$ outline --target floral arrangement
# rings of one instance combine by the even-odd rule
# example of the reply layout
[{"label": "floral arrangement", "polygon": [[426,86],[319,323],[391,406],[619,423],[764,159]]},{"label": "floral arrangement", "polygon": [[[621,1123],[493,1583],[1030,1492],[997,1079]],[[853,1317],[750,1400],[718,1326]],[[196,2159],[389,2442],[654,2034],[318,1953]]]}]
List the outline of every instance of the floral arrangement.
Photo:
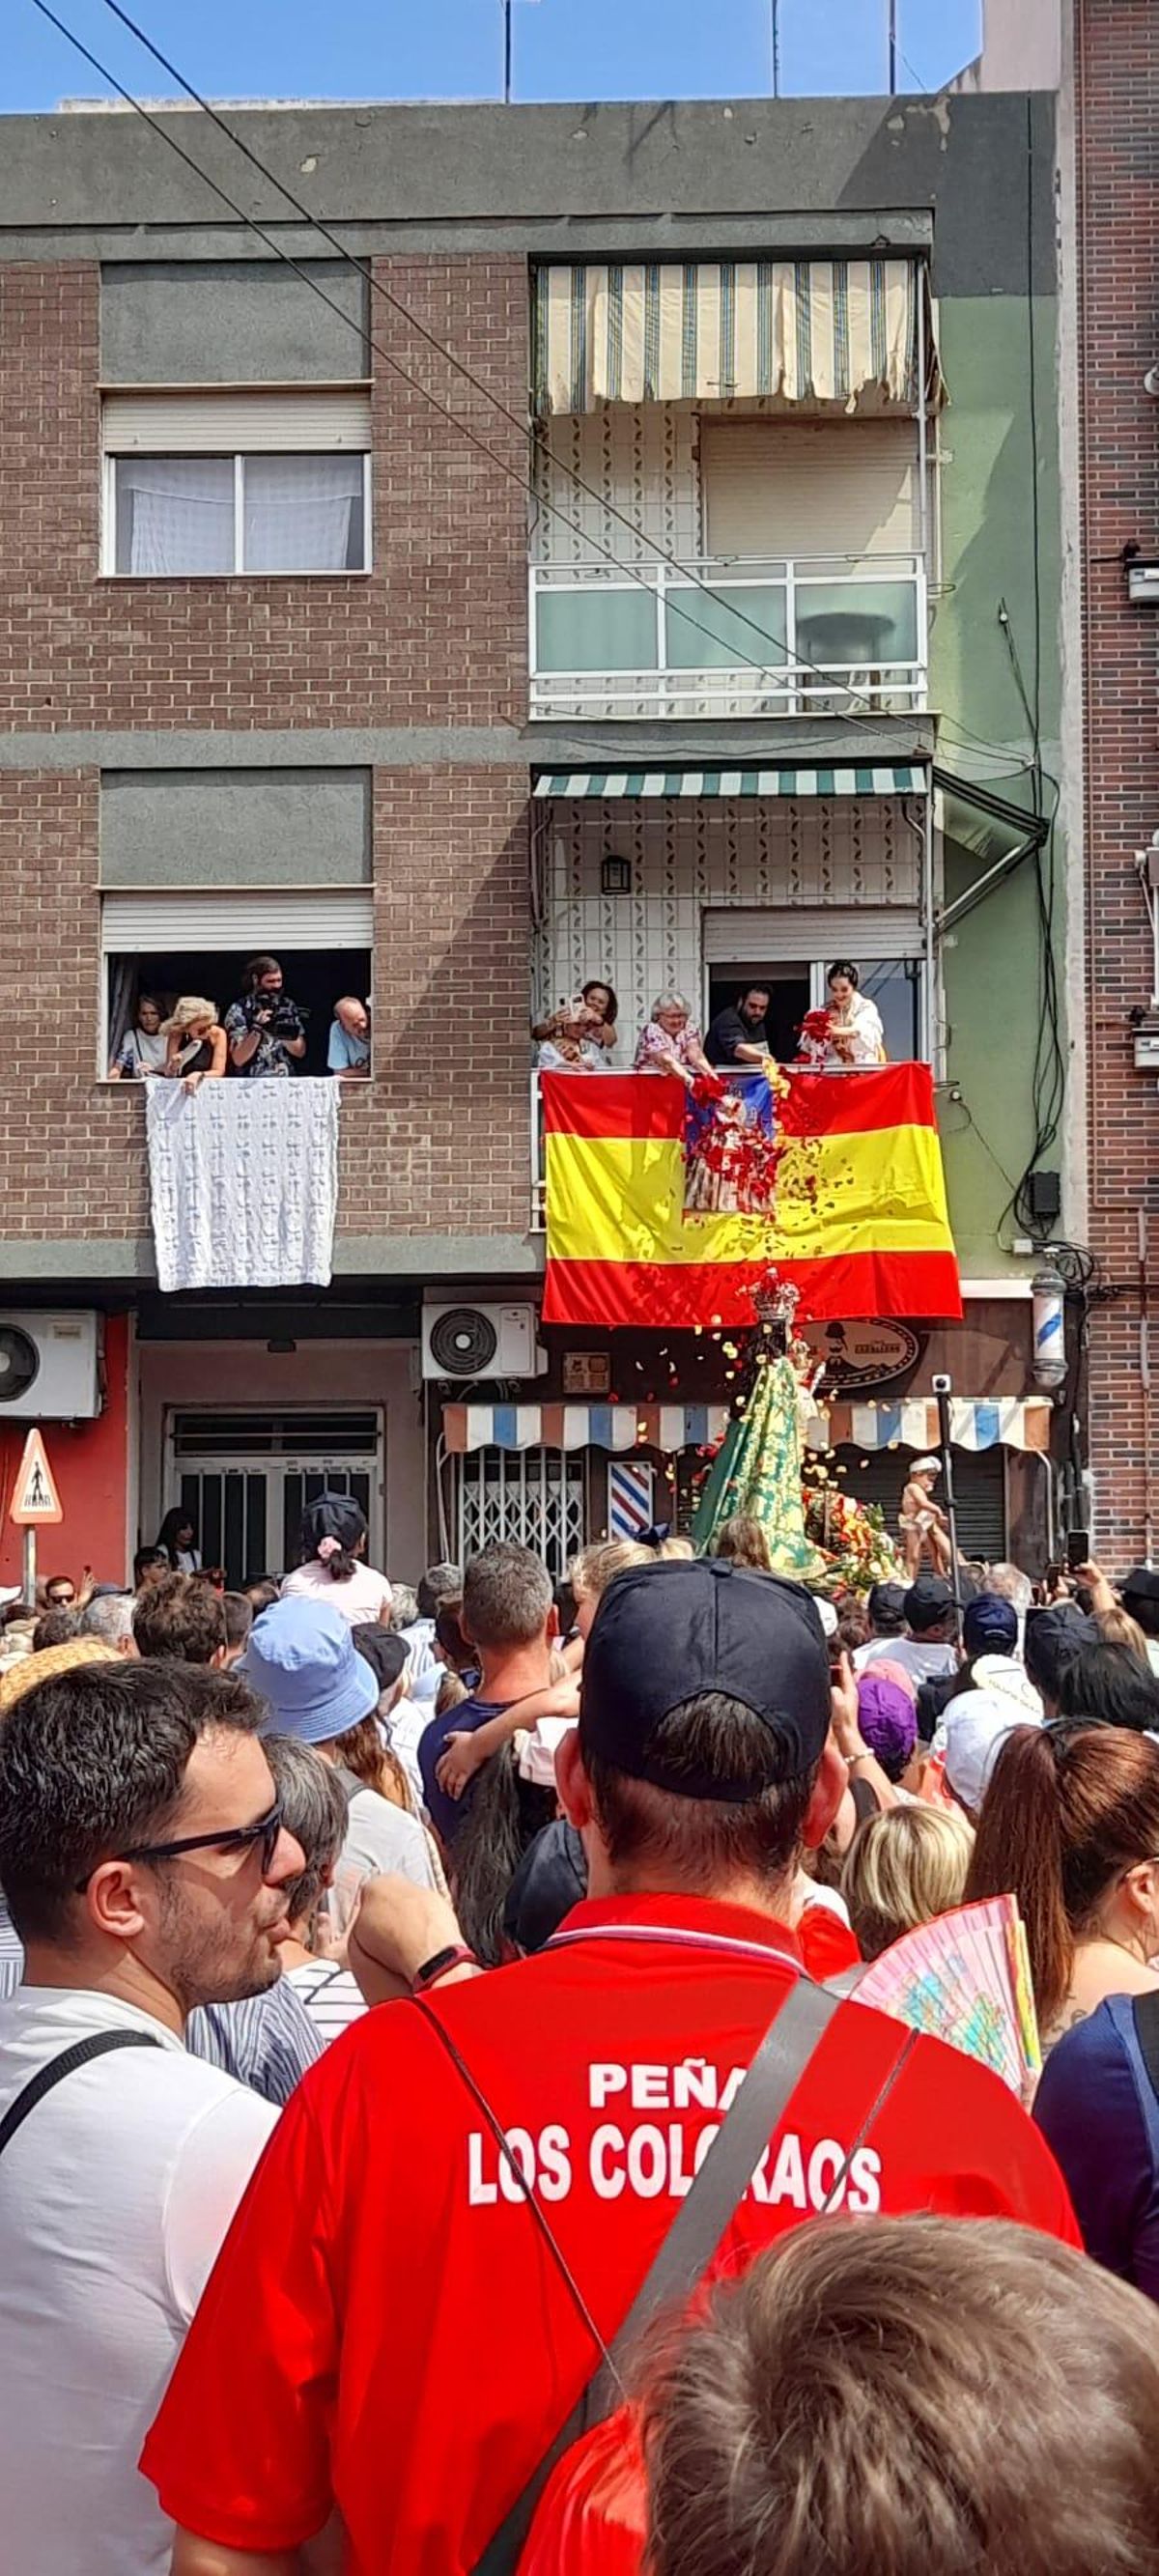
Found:
[{"label": "floral arrangement", "polygon": [[827,1468],[819,1462],[805,1472],[804,1488],[806,1534],[826,1553],[832,1583],[864,1594],[874,1582],[897,1580],[901,1571],[896,1551],[888,1535],[880,1507],[861,1503],[838,1489]]}]

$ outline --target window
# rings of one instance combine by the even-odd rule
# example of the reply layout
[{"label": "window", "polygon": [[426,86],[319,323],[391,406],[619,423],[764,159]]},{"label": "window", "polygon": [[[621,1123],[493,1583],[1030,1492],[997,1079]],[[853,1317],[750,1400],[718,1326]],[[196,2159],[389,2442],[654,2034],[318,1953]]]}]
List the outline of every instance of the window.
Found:
[{"label": "window", "polygon": [[372,896],[368,887],[183,894],[172,892],[106,894],[101,907],[106,999],[99,1071],[106,1075],[135,1023],[137,1002],[143,994],[157,1000],[166,1016],[177,999],[191,995],[211,1002],[220,1021],[241,993],[245,963],[257,953],[271,953],[282,966],[284,991],[300,1008],[307,1044],[300,1072],[325,1076],[335,1004],[348,997],[370,1004],[373,957]]},{"label": "window", "polygon": [[365,571],[370,563],[369,395],[361,389],[341,393],[327,389],[309,394],[181,392],[105,395],[103,414],[106,465],[104,570],[110,574],[160,579],[214,575],[327,574]]},{"label": "window", "polygon": [[368,459],[361,456],[262,455],[219,458],[118,457],[113,460],[113,570],[118,574],[164,578],[199,574],[359,572],[367,568],[366,540]]},{"label": "window", "polygon": [[825,912],[815,906],[781,911],[711,910],[703,915],[703,946],[707,1011],[709,1019],[745,984],[768,984],[771,996],[768,1026],[774,1054],[791,1057],[805,1011],[826,1003],[828,968],[835,959],[850,958],[858,964],[861,991],[880,1011],[888,1060],[931,1060],[933,1023],[921,928],[916,912],[869,908]]}]

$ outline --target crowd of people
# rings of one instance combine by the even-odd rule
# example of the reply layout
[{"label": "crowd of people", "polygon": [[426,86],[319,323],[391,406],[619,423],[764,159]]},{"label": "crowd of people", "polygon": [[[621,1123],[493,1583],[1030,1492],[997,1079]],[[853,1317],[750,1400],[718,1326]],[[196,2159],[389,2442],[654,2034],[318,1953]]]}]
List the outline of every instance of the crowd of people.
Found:
[{"label": "crowd of people", "polygon": [[[108,1070],[110,1079],[168,1078],[180,1081],[186,1091],[194,1093],[204,1080],[231,1076],[287,1078],[300,1068],[306,1056],[308,1009],[286,992],[282,964],[265,953],[249,960],[243,971],[241,994],[219,1021],[216,1003],[200,995],[176,997],[167,1015],[159,998],[143,990],[137,995],[132,1022],[115,1049]],[[369,1076],[372,1031],[368,1006],[355,996],[345,996],[335,1003],[327,1044],[327,1072],[349,1078]]]},{"label": "crowd of people", "polygon": [[[698,1078],[718,1071],[758,1071],[771,1056],[767,1017],[772,997],[769,986],[755,983],[739,986],[732,1002],[720,1008],[703,1035],[687,996],[673,988],[658,994],[636,1044],[633,1070],[673,1075],[691,1089]],[[886,1062],[883,1024],[875,1002],[861,992],[859,967],[849,961],[839,961],[827,970],[827,1005],[804,1024],[804,1059],[814,1069],[843,1072]],[[607,1070],[618,1041],[616,993],[606,981],[593,979],[532,1027],[538,1070],[580,1072]]]},{"label": "crowd of people", "polygon": [[[305,1513],[299,1566],[226,1591],[180,1505],[136,1563],[134,1588],[52,1576],[34,1613],[10,1600],[0,1654],[0,2318],[10,2362],[0,2455],[11,2561],[34,2576],[372,2576],[581,2576],[911,2576],[1099,2576],[1159,2568],[1151,2408],[1159,2377],[1159,1577],[1140,1567],[1117,1586],[1093,1563],[1043,1601],[1015,1566],[981,1568],[960,1608],[939,1572],[829,1600],[770,1574],[760,1525],[737,1519],[705,1558],[671,1535],[585,1546],[561,1586],[518,1544],[429,1568],[414,1592],[366,1563],[367,1523],[352,1498],[324,1493]],[[858,1980],[918,1926],[993,1895],[1018,1899],[1046,2062],[1032,2103],[971,2056],[858,2000]]]}]

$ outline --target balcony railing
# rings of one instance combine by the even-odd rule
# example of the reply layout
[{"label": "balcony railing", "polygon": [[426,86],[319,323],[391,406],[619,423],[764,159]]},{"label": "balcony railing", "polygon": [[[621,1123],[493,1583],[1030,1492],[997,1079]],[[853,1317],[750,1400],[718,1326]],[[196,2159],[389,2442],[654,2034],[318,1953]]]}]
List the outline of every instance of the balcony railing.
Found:
[{"label": "balcony railing", "polygon": [[530,568],[530,715],[541,720],[639,718],[683,719],[923,711],[928,704],[927,610],[924,562],[919,554],[899,554],[860,559],[845,557],[707,559],[675,568],[666,561],[643,562],[633,570],[601,560]]}]

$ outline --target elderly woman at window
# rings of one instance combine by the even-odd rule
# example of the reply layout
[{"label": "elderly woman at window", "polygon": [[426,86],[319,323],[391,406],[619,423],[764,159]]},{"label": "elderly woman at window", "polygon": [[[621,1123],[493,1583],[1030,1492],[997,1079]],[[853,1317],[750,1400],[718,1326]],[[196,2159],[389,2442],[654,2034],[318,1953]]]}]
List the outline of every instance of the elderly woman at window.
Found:
[{"label": "elderly woman at window", "polygon": [[690,1004],[680,992],[670,991],[659,994],[653,1004],[651,1017],[641,1033],[635,1055],[634,1070],[673,1074],[690,1089],[698,1075],[711,1073],[700,1033],[692,1021]]}]

